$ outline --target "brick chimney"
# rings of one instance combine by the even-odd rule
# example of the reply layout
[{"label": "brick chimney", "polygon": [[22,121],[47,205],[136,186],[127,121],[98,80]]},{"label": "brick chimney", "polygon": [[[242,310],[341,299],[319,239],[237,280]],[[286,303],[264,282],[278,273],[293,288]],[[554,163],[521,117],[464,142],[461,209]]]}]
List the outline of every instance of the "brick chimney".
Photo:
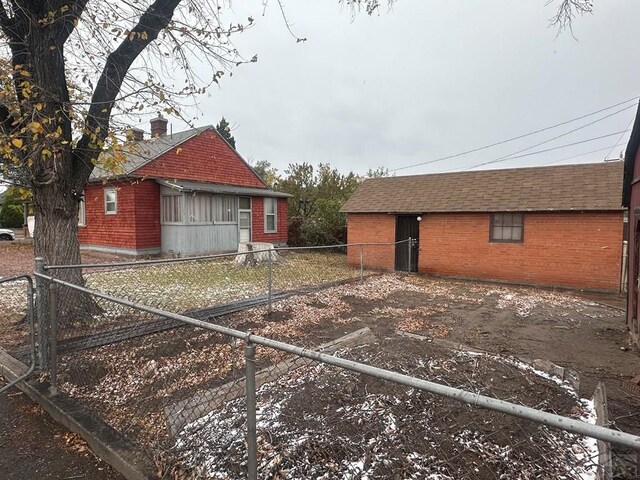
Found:
[{"label": "brick chimney", "polygon": [[134,127],[132,127],[132,128],[128,130],[127,135],[130,139],[136,142],[139,142],[144,140],[144,131],[141,129]]},{"label": "brick chimney", "polygon": [[150,121],[151,129],[151,137],[154,138],[159,137],[166,136],[167,132],[167,126],[168,120],[164,118],[159,114],[157,118],[155,118]]}]

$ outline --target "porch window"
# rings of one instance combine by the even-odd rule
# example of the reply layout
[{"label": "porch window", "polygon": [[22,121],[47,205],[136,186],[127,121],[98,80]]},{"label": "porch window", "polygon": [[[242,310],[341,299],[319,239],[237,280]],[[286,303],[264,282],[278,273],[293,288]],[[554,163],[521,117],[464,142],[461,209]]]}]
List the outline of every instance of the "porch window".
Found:
[{"label": "porch window", "polygon": [[265,220],[264,224],[265,226],[265,232],[277,232],[277,199],[273,198],[264,198],[264,202]]},{"label": "porch window", "polygon": [[508,213],[504,213],[494,213],[490,214],[490,242],[521,243],[523,242],[524,234],[524,217],[522,212]]},{"label": "porch window", "polygon": [[189,221],[191,223],[213,223],[212,204],[211,195],[196,194],[188,197]]},{"label": "porch window", "polygon": [[104,202],[105,214],[109,215],[113,215],[117,214],[117,192],[116,188],[105,188],[104,193]]},{"label": "porch window", "polygon": [[161,223],[182,223],[182,195],[161,195]]},{"label": "porch window", "polygon": [[214,219],[215,223],[237,223],[237,198],[232,196],[214,196]]}]

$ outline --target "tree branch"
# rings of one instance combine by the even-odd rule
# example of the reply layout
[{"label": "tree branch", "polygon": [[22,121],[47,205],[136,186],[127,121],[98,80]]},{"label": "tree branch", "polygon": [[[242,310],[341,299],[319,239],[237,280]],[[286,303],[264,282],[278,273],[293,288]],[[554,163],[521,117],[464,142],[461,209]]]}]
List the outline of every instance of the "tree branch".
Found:
[{"label": "tree branch", "polygon": [[74,153],[74,162],[75,180],[82,185],[90,175],[93,163],[100,153],[109,128],[109,121],[112,109],[126,75],[133,62],[148,45],[157,38],[160,31],[167,27],[180,0],[155,0],[140,18],[138,23],[116,49],[108,57],[93,94],[90,107],[86,117],[84,131]]},{"label": "tree branch", "polygon": [[5,134],[10,134],[14,129],[12,126],[15,120],[11,114],[9,109],[5,104],[0,104],[0,131]]}]

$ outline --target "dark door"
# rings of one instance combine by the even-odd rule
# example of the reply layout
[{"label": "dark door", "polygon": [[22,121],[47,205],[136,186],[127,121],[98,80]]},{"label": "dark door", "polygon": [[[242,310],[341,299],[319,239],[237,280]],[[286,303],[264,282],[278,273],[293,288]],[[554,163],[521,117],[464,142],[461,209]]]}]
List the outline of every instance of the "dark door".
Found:
[{"label": "dark door", "polygon": [[[401,243],[396,243],[395,262],[395,271],[408,271],[417,272],[418,268],[419,224],[417,215],[398,215],[396,218],[396,241]],[[407,241],[410,237],[413,241],[410,249]]]}]

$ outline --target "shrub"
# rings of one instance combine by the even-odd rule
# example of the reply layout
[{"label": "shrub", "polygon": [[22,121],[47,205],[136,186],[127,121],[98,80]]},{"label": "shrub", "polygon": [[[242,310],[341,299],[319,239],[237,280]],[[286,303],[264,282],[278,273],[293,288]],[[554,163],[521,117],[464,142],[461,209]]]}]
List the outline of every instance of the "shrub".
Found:
[{"label": "shrub", "polygon": [[23,205],[5,205],[0,212],[0,225],[5,228],[19,228],[23,226]]}]

